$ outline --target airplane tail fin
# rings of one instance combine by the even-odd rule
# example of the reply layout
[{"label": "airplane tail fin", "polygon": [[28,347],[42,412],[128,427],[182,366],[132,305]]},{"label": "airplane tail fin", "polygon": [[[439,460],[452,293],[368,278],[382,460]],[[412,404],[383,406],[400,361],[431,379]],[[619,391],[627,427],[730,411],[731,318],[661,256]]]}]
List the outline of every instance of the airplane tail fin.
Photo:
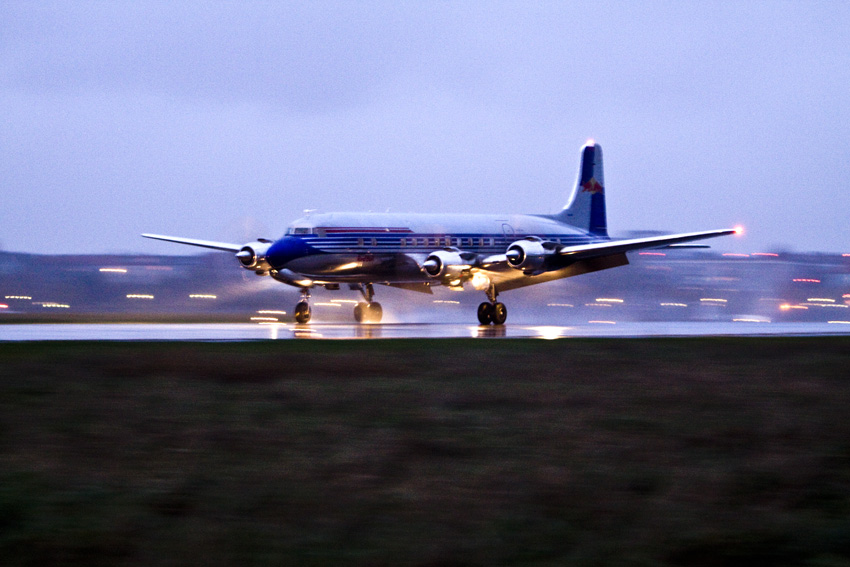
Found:
[{"label": "airplane tail fin", "polygon": [[556,215],[556,219],[564,223],[569,224],[597,236],[608,237],[605,202],[602,151],[601,146],[590,140],[582,149],[580,166],[577,180],[570,201],[560,213]]}]

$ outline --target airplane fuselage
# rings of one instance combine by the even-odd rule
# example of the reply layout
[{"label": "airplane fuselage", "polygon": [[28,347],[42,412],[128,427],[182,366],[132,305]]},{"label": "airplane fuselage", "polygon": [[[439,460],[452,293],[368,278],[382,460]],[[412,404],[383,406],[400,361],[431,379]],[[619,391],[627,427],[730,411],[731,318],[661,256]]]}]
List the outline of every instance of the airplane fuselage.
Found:
[{"label": "airplane fuselage", "polygon": [[290,270],[318,283],[347,282],[363,282],[365,278],[376,283],[407,283],[426,282],[433,279],[421,268],[425,258],[436,250],[455,249],[480,258],[502,254],[515,241],[531,237],[561,245],[571,246],[607,240],[589,234],[544,215],[425,214],[375,213],[326,213],[311,215],[297,220],[290,225],[285,236],[272,244],[265,258],[273,270]]}]

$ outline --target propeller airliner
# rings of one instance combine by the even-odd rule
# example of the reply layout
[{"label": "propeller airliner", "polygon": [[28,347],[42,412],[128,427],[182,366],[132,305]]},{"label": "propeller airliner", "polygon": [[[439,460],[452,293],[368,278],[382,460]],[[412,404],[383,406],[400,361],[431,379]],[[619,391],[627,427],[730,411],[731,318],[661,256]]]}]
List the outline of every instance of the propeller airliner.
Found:
[{"label": "propeller airliner", "polygon": [[380,322],[384,310],[375,298],[374,283],[431,294],[433,286],[441,285],[456,289],[471,288],[485,293],[488,300],[480,304],[476,314],[481,325],[504,325],[508,308],[496,298],[505,291],[629,264],[627,253],[634,250],[685,247],[707,247],[689,242],[738,233],[740,229],[724,229],[619,240],[613,240],[608,236],[601,146],[591,141],[581,149],[579,172],[569,203],[557,214],[413,214],[391,213],[332,213],[310,214],[293,222],[280,240],[259,239],[242,245],[144,233],[143,237],[234,253],[242,267],[300,289],[302,295],[293,312],[297,323],[305,324],[311,319],[310,292],[315,286],[338,291],[342,285],[361,292],[363,300],[353,308],[356,322]]}]

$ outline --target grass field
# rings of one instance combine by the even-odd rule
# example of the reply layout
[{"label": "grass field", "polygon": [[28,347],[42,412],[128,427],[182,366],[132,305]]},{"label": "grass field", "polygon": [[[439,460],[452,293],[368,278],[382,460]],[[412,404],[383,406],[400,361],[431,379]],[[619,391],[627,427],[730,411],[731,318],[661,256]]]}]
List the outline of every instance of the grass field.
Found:
[{"label": "grass field", "polygon": [[421,565],[850,565],[850,337],[527,341],[513,340],[290,341],[250,343],[0,343],[0,565]]}]

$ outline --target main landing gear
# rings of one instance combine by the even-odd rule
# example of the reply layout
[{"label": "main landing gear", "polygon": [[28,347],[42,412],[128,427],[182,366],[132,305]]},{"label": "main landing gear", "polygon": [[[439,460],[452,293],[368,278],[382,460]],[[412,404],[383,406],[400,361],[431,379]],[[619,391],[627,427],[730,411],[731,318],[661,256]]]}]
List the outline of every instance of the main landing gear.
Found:
[{"label": "main landing gear", "polygon": [[507,317],[507,308],[503,303],[495,301],[499,293],[495,290],[495,285],[491,284],[487,291],[489,302],[484,302],[479,305],[477,313],[478,319],[481,325],[489,325],[491,322],[495,325],[503,325]]},{"label": "main landing gear", "polygon": [[358,323],[371,322],[377,323],[381,321],[382,317],[382,307],[380,303],[372,301],[374,296],[374,290],[371,282],[364,285],[352,286],[355,289],[359,290],[365,299],[365,302],[359,302],[354,309],[354,318]]}]

